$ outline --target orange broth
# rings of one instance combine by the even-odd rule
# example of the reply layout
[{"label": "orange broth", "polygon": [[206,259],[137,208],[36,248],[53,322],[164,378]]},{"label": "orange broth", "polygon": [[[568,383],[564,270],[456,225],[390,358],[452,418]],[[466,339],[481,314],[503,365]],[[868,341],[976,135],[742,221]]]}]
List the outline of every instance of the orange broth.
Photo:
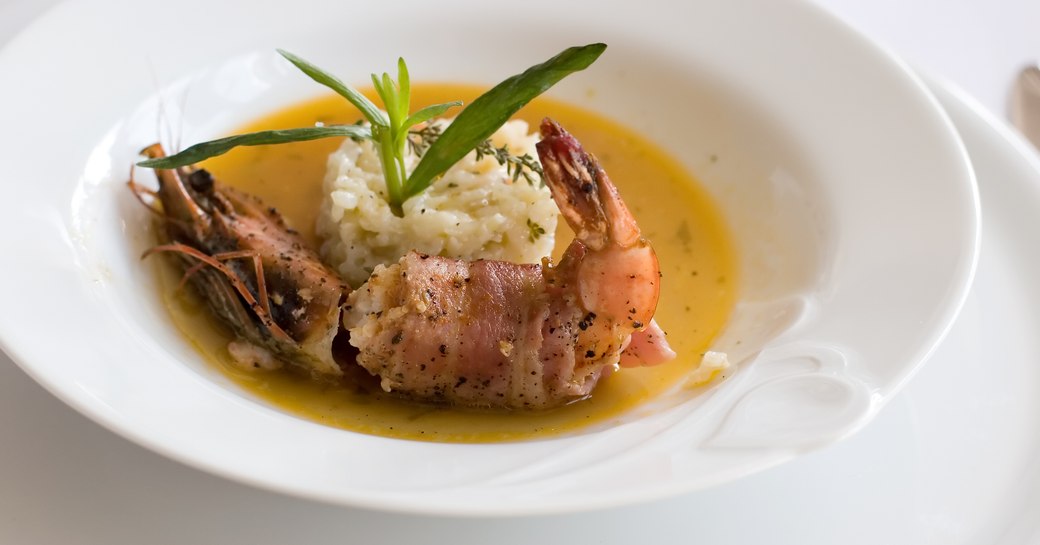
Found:
[{"label": "orange broth", "polygon": [[[164,269],[165,298],[177,326],[217,369],[248,393],[288,413],[320,423],[357,432],[408,439],[461,442],[488,442],[540,438],[621,421],[625,413],[675,387],[699,364],[702,354],[724,325],[736,301],[736,254],[720,213],[708,195],[682,166],[645,138],[602,116],[553,99],[539,98],[517,114],[534,128],[543,116],[554,117],[599,158],[657,251],[662,269],[662,294],[656,317],[678,355],[677,360],[658,367],[620,370],[603,380],[590,398],[556,409],[539,412],[478,411],[433,405],[362,391],[352,384],[313,379],[309,374],[286,369],[272,372],[241,370],[232,364],[226,346],[232,336],[191,294],[174,290],[179,273]],[[254,194],[276,208],[315,247],[319,246],[314,231],[327,157],[340,143],[339,138],[291,144],[241,149],[203,163],[220,181]],[[286,108],[240,128],[237,132],[353,122],[361,116],[339,96],[326,96]],[[459,99],[469,102],[484,90],[478,87],[452,84],[415,84],[412,88],[413,110],[428,104]],[[562,220],[556,236],[556,253],[564,249],[573,236]]]}]

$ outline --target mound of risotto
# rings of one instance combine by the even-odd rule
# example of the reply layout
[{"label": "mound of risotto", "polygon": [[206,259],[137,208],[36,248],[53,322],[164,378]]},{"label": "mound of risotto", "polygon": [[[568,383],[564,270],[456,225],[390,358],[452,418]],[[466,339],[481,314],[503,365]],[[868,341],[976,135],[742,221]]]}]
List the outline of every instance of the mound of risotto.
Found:
[{"label": "mound of risotto", "polygon": [[[494,157],[485,156],[478,160],[473,151],[451,168],[427,190],[403,203],[404,217],[395,217],[386,201],[386,187],[378,154],[371,141],[355,141],[348,139],[329,158],[317,230],[323,241],[321,251],[324,258],[347,282],[356,287],[366,280],[377,265],[396,262],[411,249],[434,255],[471,260],[481,258],[534,264],[552,251],[558,211],[545,185],[514,179]],[[522,121],[509,121],[490,138],[495,147],[507,146],[511,154],[536,156],[537,135],[528,132],[528,125]],[[409,172],[418,162],[419,157],[410,151],[405,161]],[[449,121],[436,121],[446,127]]]}]

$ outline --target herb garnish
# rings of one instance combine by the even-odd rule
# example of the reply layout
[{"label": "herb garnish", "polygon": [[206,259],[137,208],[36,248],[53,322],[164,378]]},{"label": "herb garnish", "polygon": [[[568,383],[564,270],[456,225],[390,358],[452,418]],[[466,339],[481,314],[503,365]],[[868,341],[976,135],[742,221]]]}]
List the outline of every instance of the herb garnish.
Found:
[{"label": "herb garnish", "polygon": [[529,232],[529,241],[533,243],[546,233],[546,230],[539,224],[535,222],[528,218],[526,222]]},{"label": "herb garnish", "polygon": [[[542,175],[535,161],[528,155],[517,157],[510,155],[507,148],[496,148],[486,140],[514,114],[531,100],[571,73],[582,70],[592,64],[606,48],[605,44],[597,43],[567,49],[547,60],[503,81],[479,97],[461,112],[443,133],[422,133],[430,124],[413,132],[409,130],[441,115],[451,107],[462,105],[459,101],[432,105],[410,114],[410,81],[405,61],[399,58],[397,82],[385,73],[380,77],[372,74],[372,83],[385,108],[381,110],[366,97],[334,76],[297,56],[282,50],[277,51],[312,79],[344,97],[361,112],[370,125],[336,125],[267,131],[229,137],[194,145],[174,155],[139,162],[138,166],[154,168],[175,168],[192,164],[227,152],[235,147],[284,143],[338,136],[372,140],[378,150],[387,187],[389,205],[395,216],[403,216],[402,203],[426,189],[440,176],[465,155],[476,149],[479,156],[489,155],[505,165],[515,181],[522,177],[533,184],[532,172]],[[410,175],[406,171],[404,159],[408,147],[423,152],[421,160]]]},{"label": "herb garnish", "polygon": [[419,129],[410,131],[408,141],[409,147],[414,154],[421,157],[426,151],[439,137],[442,132],[441,126],[436,124],[431,123],[426,125]]},{"label": "herb garnish", "polygon": [[495,158],[499,165],[504,165],[508,174],[515,183],[521,176],[532,186],[535,182],[534,178],[536,174],[540,183],[543,175],[540,163],[527,153],[517,156],[510,153],[507,145],[500,147],[495,147],[490,140],[485,140],[475,148],[476,159],[480,161],[485,155]]},{"label": "herb garnish", "polygon": [[[522,177],[531,185],[535,185],[536,177],[539,184],[544,185],[542,181],[543,172],[540,163],[529,154],[515,155],[510,152],[507,145],[500,147],[495,147],[491,140],[487,139],[476,146],[474,150],[478,161],[487,156],[494,158],[500,166],[505,166],[507,175],[515,182]],[[420,158],[440,136],[442,132],[441,126],[436,124],[428,124],[420,129],[411,131],[408,140],[409,149]]]}]

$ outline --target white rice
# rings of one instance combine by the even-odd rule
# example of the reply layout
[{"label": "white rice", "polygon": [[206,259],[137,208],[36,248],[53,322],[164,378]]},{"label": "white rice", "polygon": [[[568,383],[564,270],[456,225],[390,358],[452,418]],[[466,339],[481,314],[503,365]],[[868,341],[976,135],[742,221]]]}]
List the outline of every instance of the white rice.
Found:
[{"label": "white rice", "polygon": [[[403,219],[393,215],[386,200],[386,189],[377,152],[370,141],[357,142],[347,139],[329,158],[317,231],[323,240],[321,251],[326,262],[333,266],[355,288],[366,280],[377,265],[395,263],[410,250],[468,260],[481,258],[519,262],[537,262],[552,251],[558,211],[547,188],[537,183],[530,184],[522,178],[515,182],[493,157],[485,157],[478,161],[472,152],[451,168],[427,190],[405,202]],[[491,141],[498,147],[505,144],[513,155],[528,154],[536,158],[537,135],[529,134],[525,121],[510,121],[496,132]],[[419,161],[410,151],[405,163],[410,172]],[[538,226],[545,231],[532,242],[532,226]]]}]

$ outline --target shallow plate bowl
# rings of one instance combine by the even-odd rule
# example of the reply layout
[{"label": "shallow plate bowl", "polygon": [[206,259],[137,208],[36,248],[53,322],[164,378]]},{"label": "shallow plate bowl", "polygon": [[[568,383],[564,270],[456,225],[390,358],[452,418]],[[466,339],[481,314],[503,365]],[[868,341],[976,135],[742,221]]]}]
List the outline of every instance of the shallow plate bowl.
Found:
[{"label": "shallow plate bowl", "polygon": [[[537,0],[514,6],[414,1],[357,6],[347,2],[133,2],[98,0],[63,3],[0,51],[1,156],[0,251],[6,258],[0,290],[0,346],[54,395],[118,434],[195,467],[270,489],[343,504],[416,512],[455,514],[549,513],[636,502],[726,482],[842,438],[863,426],[929,356],[961,306],[973,275],[978,239],[978,195],[963,147],[935,101],[903,65],[810,3],[757,0],[676,3],[604,1],[588,6]],[[609,115],[649,136],[695,172],[723,208],[741,251],[742,293],[734,317],[714,349],[728,352],[736,367],[728,379],[706,389],[677,391],[608,428],[550,440],[484,445],[434,444],[359,435],[295,418],[249,396],[214,372],[171,326],[139,251],[151,242],[139,227],[145,220],[124,186],[137,150],[164,133],[159,111],[181,143],[216,136],[271,109],[314,95],[316,89],[273,53],[275,46],[293,50],[340,74],[367,72],[404,56],[415,69],[413,79],[491,83],[564,47],[596,40],[611,46],[595,67],[555,88],[551,94]]]}]

